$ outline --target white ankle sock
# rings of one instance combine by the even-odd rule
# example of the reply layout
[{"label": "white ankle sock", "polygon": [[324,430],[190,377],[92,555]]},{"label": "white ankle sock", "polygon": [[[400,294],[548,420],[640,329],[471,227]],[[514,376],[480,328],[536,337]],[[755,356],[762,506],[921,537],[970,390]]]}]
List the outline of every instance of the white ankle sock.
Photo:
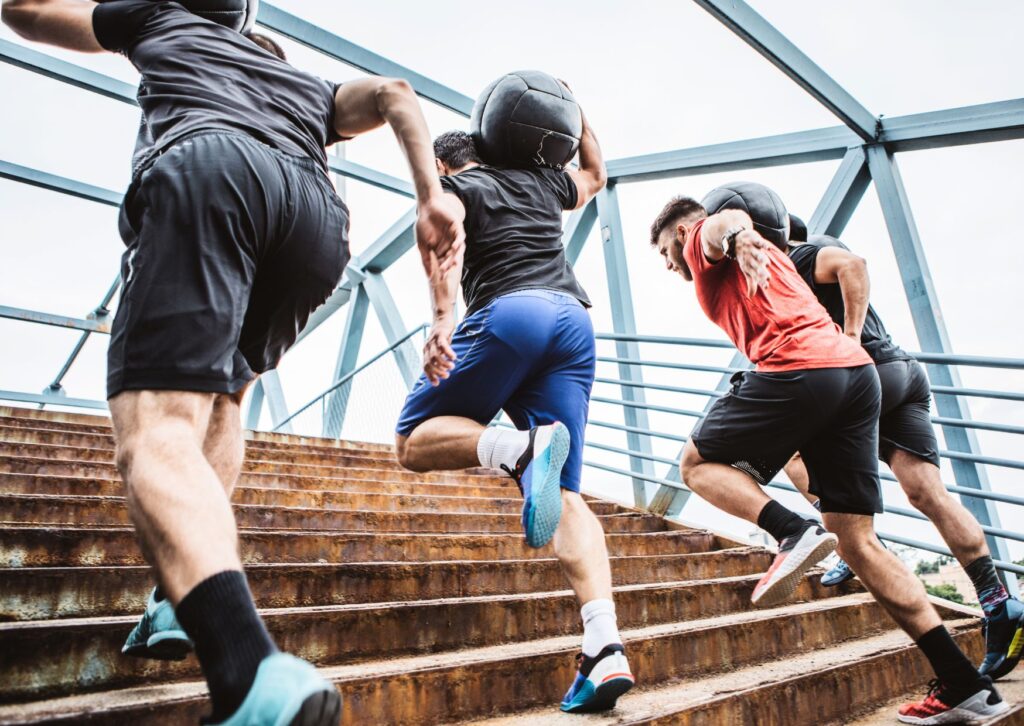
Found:
[{"label": "white ankle sock", "polygon": [[478,442],[477,453],[481,466],[491,468],[500,468],[504,465],[513,470],[516,463],[529,444],[529,431],[520,431],[502,427],[490,426],[485,429]]},{"label": "white ankle sock", "polygon": [[608,645],[621,643],[621,638],[618,630],[614,603],[607,599],[597,599],[586,602],[580,610],[584,625],[584,630],[582,648],[584,655],[591,657],[597,656],[603,648]]}]

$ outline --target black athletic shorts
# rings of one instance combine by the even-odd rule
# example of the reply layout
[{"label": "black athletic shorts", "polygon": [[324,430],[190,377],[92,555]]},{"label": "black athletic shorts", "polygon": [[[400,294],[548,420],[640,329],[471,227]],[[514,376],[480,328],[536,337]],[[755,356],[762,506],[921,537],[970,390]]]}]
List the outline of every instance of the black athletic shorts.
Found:
[{"label": "black athletic shorts", "polygon": [[126,246],[121,271],[123,284],[108,351],[107,398],[126,390],[154,389],[227,393],[237,393],[258,374],[275,367],[306,322],[311,312],[324,302],[338,284],[348,259],[348,210],[315,160],[280,153],[248,136],[226,132],[204,132],[175,143],[135,177],[120,208],[119,231]]},{"label": "black athletic shorts", "polygon": [[940,462],[937,439],[931,420],[931,391],[929,381],[922,365],[915,360],[894,360],[876,365],[881,385],[881,414],[879,422],[879,458],[888,463],[894,449],[902,449],[939,467]]},{"label": "black athletic shorts", "polygon": [[768,484],[798,450],[802,454],[809,476],[811,492],[820,498],[823,512],[870,514],[883,512],[877,461],[880,387],[874,364],[848,368],[815,369],[774,373],[738,372],[732,378],[732,389],[715,403],[691,436],[700,455],[706,460],[730,465],[747,473],[762,485]]}]

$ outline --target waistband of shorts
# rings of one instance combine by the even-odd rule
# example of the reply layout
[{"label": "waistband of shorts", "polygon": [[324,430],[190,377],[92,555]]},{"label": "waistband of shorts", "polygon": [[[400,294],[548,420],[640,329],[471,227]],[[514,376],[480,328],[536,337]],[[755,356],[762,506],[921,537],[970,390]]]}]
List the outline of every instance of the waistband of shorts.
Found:
[{"label": "waistband of shorts", "polygon": [[229,137],[238,139],[260,147],[280,160],[306,170],[316,172],[322,177],[327,179],[327,173],[323,166],[314,159],[292,155],[268,145],[251,135],[239,131],[228,129],[211,128],[195,130],[175,138],[141,162],[133,173],[133,177],[137,177],[152,166],[161,156],[183,143],[205,137]]},{"label": "waistband of shorts", "polygon": [[565,304],[583,307],[582,303],[573,295],[564,291],[550,288],[539,287],[535,288],[524,288],[501,294],[490,302],[495,302],[506,298],[515,297],[535,297],[559,304]]}]

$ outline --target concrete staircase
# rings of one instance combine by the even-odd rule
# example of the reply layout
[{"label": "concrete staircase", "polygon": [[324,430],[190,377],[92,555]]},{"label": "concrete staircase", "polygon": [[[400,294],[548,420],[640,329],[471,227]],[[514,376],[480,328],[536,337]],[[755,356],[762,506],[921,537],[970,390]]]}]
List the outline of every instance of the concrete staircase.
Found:
[{"label": "concrete staircase", "polygon": [[[609,537],[618,614],[639,686],[609,715],[585,717],[561,715],[556,706],[574,674],[580,627],[577,608],[550,549],[526,549],[519,528],[520,495],[510,480],[483,470],[422,475],[402,471],[386,446],[255,433],[249,442],[244,473],[234,498],[249,581],[267,625],[282,648],[315,662],[344,694],[343,724],[531,723],[816,724],[877,718],[883,705],[888,723],[896,720],[889,701],[903,694],[920,696],[929,674],[925,661],[868,595],[855,585],[836,592],[807,579],[786,607],[758,611],[749,605],[749,592],[772,558],[769,552],[607,502],[590,500]],[[125,658],[118,652],[153,583],[128,522],[107,419],[0,407],[0,723],[194,724],[206,709],[204,687],[195,660],[161,663]],[[977,659],[983,648],[978,621],[969,611],[943,608],[960,643]],[[1020,709],[1003,723],[1020,723]]]}]

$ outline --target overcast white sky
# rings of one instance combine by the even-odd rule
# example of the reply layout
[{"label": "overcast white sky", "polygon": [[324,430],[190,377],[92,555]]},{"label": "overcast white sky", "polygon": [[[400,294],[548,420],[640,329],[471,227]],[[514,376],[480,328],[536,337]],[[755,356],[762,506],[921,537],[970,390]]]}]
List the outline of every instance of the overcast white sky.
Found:
[{"label": "overcast white sky", "polygon": [[[493,77],[515,68],[539,68],[569,80],[610,158],[836,125],[831,114],[695,4],[653,0],[629,2],[524,0],[507,9],[468,0],[364,2],[278,0],[281,7],[472,97]],[[890,116],[1024,96],[1018,49],[1024,4],[1012,1],[866,0],[856,3],[754,0],[755,7],[874,113]],[[1021,234],[1003,209],[1014,209],[1024,193],[1024,141],[902,154],[898,157],[955,352],[1021,358],[1021,323],[1013,311],[1023,306]],[[93,308],[116,274],[121,245],[115,229],[116,210],[0,180],[0,303],[78,316]],[[0,158],[121,191],[127,185],[138,110],[2,64],[0,78],[6,101],[0,120]],[[792,211],[808,219],[839,162],[821,163],[629,185],[618,188],[639,330],[645,334],[722,337],[697,308],[690,288],[666,272],[647,246],[647,227],[668,196],[682,192],[699,197],[717,184],[741,178],[774,186]],[[911,350],[919,348],[874,190],[869,188],[843,239],[868,259],[873,281],[872,299],[897,341]],[[0,320],[0,388],[38,392],[49,383],[77,338],[76,332]],[[294,408],[330,383],[343,317],[337,315],[286,358],[281,368],[288,403]],[[404,199],[350,181],[345,193],[352,211],[352,250],[357,254],[410,206]],[[409,327],[429,318],[426,289],[417,261],[408,255],[385,275]],[[595,230],[576,270],[592,297],[596,329],[612,329],[601,244]],[[65,382],[69,396],[103,398],[106,338],[95,336]],[[348,158],[397,175],[407,176],[392,135],[381,130],[347,145]],[[286,42],[292,63],[336,81],[359,77],[358,72]],[[112,56],[81,56],[38,48],[130,82],[136,78],[127,60]],[[1024,374],[963,369],[966,384],[1024,391]],[[978,420],[1020,422],[1021,405],[976,399],[970,405]],[[353,402],[350,418],[387,426],[392,404],[368,398]],[[1019,457],[1019,441],[1008,435],[982,434],[984,453]],[[426,103],[432,133],[468,126],[464,118]],[[660,372],[649,379],[679,385],[714,385],[718,376]],[[1021,495],[1024,478],[997,468],[989,472],[997,489]],[[371,313],[363,348],[363,359],[384,347],[384,337]],[[652,415],[654,429],[686,434],[693,420]],[[750,529],[694,506],[691,517],[738,532]],[[629,491],[600,474],[588,473],[588,481],[625,499]],[[704,401],[675,396],[651,401],[700,409]],[[1003,522],[1020,530],[1020,508],[1000,507]],[[621,422],[620,412],[597,405],[593,417]],[[597,429],[593,437],[621,447],[622,438]],[[655,452],[673,459],[677,445],[660,441]],[[729,355],[698,352],[692,358],[725,362]],[[679,356],[650,347],[644,353],[657,360]],[[0,38],[17,40],[5,27]],[[905,526],[895,519],[881,526]]]}]

